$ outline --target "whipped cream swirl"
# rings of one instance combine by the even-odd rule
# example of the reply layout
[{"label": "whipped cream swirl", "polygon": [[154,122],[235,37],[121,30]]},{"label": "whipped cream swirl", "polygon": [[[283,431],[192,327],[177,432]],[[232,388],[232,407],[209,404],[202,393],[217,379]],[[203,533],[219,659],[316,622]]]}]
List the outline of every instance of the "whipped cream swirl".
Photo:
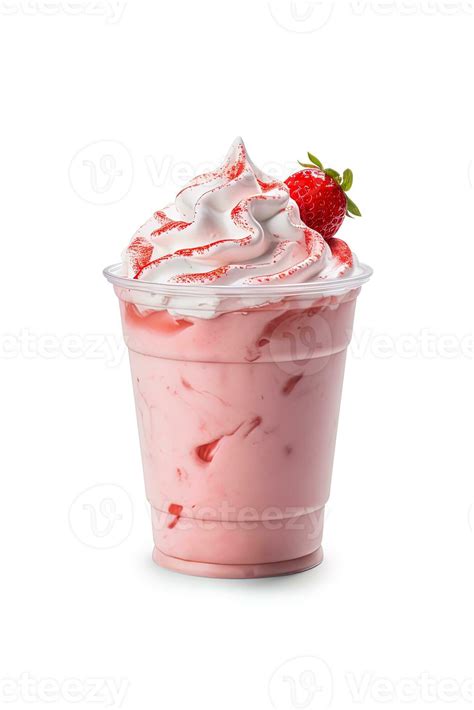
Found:
[{"label": "whipped cream swirl", "polygon": [[123,255],[124,269],[129,278],[164,284],[210,284],[239,286],[305,282],[347,276],[357,268],[356,261],[346,244],[338,239],[331,239],[329,244],[315,231],[306,226],[301,220],[297,204],[290,198],[287,186],[262,172],[250,161],[243,140],[237,139],[233,144],[222,166],[216,170],[197,176],[178,193],[174,203],[156,212],[136,233]]}]

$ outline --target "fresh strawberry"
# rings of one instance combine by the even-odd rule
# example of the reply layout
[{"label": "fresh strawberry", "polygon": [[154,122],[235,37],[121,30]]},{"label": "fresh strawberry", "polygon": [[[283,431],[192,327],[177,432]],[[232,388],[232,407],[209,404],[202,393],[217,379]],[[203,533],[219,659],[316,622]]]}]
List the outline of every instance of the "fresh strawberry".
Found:
[{"label": "fresh strawberry", "polygon": [[332,255],[339,265],[340,275],[342,275],[347,270],[352,268],[354,263],[353,255],[347,243],[338,238],[331,238],[328,242]]},{"label": "fresh strawberry", "polygon": [[344,220],[345,216],[361,216],[359,209],[346,194],[352,185],[353,175],[351,170],[345,169],[342,178],[338,172],[329,168],[325,169],[320,161],[313,154],[307,153],[311,163],[300,163],[304,169],[293,174],[285,181],[291,196],[299,207],[301,218],[306,225],[320,233],[327,240],[331,239],[336,233]]}]

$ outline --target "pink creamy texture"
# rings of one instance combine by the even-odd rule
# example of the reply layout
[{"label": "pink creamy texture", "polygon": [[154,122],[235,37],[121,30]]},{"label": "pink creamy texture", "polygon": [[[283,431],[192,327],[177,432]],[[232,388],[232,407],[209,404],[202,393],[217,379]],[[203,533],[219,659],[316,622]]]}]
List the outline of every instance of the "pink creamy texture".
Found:
[{"label": "pink creamy texture", "polygon": [[320,234],[302,223],[296,203],[290,198],[287,185],[264,174],[250,161],[242,140],[236,139],[222,166],[216,170],[197,176],[178,193],[174,203],[156,212],[136,233],[123,255],[125,271],[128,278],[159,283],[190,284],[249,285],[304,282],[350,275],[354,268],[354,258],[348,246],[338,238],[326,243]]},{"label": "pink creamy texture", "polygon": [[[324,508],[328,498],[346,350],[350,335],[357,291],[349,291],[343,296],[280,302],[243,312],[228,312],[211,319],[174,317],[166,310],[140,311],[135,304],[127,301],[128,291],[119,292],[125,337],[129,348],[147,494],[152,510],[156,560],[163,565],[213,576],[258,576],[305,568],[320,561]],[[238,524],[243,515],[253,515],[254,527]]]}]

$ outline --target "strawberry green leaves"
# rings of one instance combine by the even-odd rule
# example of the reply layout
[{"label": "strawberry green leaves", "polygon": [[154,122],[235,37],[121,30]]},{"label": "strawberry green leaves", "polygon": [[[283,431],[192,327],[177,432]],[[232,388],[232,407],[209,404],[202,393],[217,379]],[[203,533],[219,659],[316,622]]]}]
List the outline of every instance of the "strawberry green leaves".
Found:
[{"label": "strawberry green leaves", "polygon": [[311,162],[322,170],[324,170],[323,165],[319,159],[309,152],[307,154],[309,159]]},{"label": "strawberry green leaves", "polygon": [[346,194],[347,209],[348,215],[349,216],[361,216],[361,212],[357,206]]},{"label": "strawberry green leaves", "polygon": [[353,183],[353,174],[351,170],[350,169],[346,169],[343,173],[343,179],[341,184],[341,188],[346,192],[349,191]]}]

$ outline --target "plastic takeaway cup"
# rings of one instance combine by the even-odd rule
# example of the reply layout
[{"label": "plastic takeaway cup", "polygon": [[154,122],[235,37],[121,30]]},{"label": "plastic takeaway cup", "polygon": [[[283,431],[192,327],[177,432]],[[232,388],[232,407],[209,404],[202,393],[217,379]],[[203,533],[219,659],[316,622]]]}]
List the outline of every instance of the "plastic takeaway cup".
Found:
[{"label": "plastic takeaway cup", "polygon": [[152,511],[155,563],[183,573],[213,577],[240,578],[280,575],[307,570],[321,562],[324,509],[329,494],[347,346],[350,342],[357,296],[373,271],[362,264],[357,275],[312,283],[242,287],[207,285],[155,284],[121,277],[121,264],[104,270],[119,300],[125,338],[129,351],[147,497]]}]

